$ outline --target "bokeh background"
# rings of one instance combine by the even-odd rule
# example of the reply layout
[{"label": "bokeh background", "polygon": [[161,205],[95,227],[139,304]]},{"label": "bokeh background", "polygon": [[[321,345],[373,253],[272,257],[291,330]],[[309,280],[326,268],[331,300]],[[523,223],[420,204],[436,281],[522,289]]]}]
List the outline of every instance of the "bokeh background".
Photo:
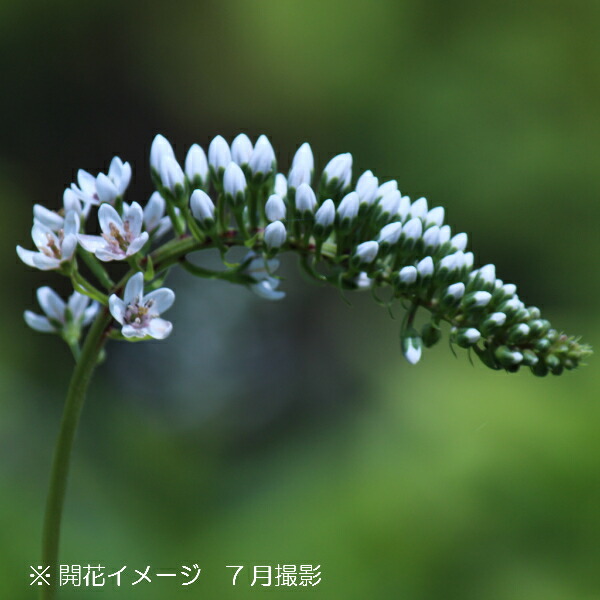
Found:
[{"label": "bokeh background", "polygon": [[[597,358],[587,367],[555,379],[493,372],[440,344],[412,368],[400,356],[396,322],[367,296],[355,295],[349,308],[334,290],[306,284],[292,259],[283,264],[285,302],[267,303],[244,290],[175,273],[169,282],[177,291],[173,335],[163,343],[111,345],[86,404],[74,456],[64,522],[62,563],[104,565],[112,572],[127,564],[122,588],[62,589],[63,597],[145,598],[238,598],[257,593],[286,594],[284,588],[250,588],[248,576],[254,565],[321,564],[323,583],[295,593],[331,598],[404,598],[408,600],[594,600],[600,597],[600,415]],[[193,141],[206,147],[213,135],[269,134],[285,168],[295,147],[309,140],[322,167],[333,153],[352,151],[357,171],[372,168],[381,179],[398,178],[403,193],[444,205],[452,228],[467,231],[479,265],[494,261],[500,277],[519,284],[521,298],[540,307],[556,326],[599,346],[600,94],[600,3],[593,0],[519,2],[303,0],[141,2],[0,1],[0,244],[2,337],[0,343],[0,582],[2,598],[33,599],[28,566],[36,563],[51,455],[71,366],[70,356],[58,339],[28,330],[20,317],[25,308],[37,310],[33,290],[46,283],[68,293],[58,276],[31,271],[17,260],[14,245],[30,246],[31,208],[37,202],[56,208],[78,168],[103,171],[114,154],[133,163],[135,174],[128,198],[144,202],[151,192],[147,153],[157,131],[172,140],[181,159]],[[133,569],[174,570],[196,563],[204,569],[197,583],[186,588],[171,580],[131,587]],[[227,565],[246,565],[235,588]]]}]

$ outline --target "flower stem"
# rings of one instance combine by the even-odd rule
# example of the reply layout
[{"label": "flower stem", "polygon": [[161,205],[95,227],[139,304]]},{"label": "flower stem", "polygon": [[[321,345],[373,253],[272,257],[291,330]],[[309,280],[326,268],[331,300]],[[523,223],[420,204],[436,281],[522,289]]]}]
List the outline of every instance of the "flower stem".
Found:
[{"label": "flower stem", "polygon": [[97,362],[105,340],[105,331],[111,320],[111,316],[107,308],[102,308],[89,331],[71,379],[67,395],[59,434],[57,439],[51,472],[44,524],[42,550],[42,564],[50,566],[49,570],[52,574],[52,583],[48,586],[41,586],[41,600],[53,600],[56,596],[58,585],[58,576],[57,569],[61,520],[67,482],[72,447],[88,385]]}]

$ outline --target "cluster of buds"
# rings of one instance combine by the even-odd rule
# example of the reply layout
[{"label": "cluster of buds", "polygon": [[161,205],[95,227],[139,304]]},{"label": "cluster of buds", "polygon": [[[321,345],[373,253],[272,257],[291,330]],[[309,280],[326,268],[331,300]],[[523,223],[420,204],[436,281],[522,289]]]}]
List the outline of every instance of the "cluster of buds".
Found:
[{"label": "cluster of buds", "polygon": [[[78,181],[65,191],[62,209],[55,212],[36,205],[32,235],[38,252],[17,248],[20,258],[34,268],[55,270],[72,278],[76,291],[106,305],[121,329],[119,336],[132,340],[167,337],[172,325],[159,316],[175,299],[168,288],[158,288],[170,267],[178,263],[196,276],[222,279],[245,285],[264,298],[277,301],[285,296],[274,273],[278,266],[277,254],[290,250],[298,254],[305,272],[318,281],[327,282],[344,290],[371,290],[375,296],[383,286],[391,291],[391,302],[400,298],[408,307],[400,332],[402,352],[412,365],[420,360],[423,349],[440,341],[442,322],[450,323],[450,342],[473,351],[487,367],[513,372],[526,365],[538,376],[575,368],[590,351],[589,347],[551,327],[536,307],[527,306],[518,298],[516,286],[498,279],[493,264],[475,268],[466,233],[453,234],[441,206],[430,208],[426,198],[411,199],[399,191],[397,181],[381,181],[369,170],[354,179],[352,155],[345,153],[331,159],[317,178],[313,153],[308,143],[302,144],[294,155],[287,175],[278,171],[276,153],[264,134],[254,143],[242,133],[229,145],[221,135],[213,139],[206,154],[199,144],[191,145],[181,166],[168,139],[157,134],[150,151],[151,174],[157,190],[143,208],[137,201],[127,205],[123,198],[131,178],[131,166],[115,157],[106,176],[79,172]],[[187,260],[188,255],[207,248],[218,248],[223,254],[234,245],[251,249],[244,260],[235,266],[224,261],[223,271],[209,271]],[[127,261],[132,269],[122,282],[113,284],[103,263]],[[82,276],[76,263],[80,256],[109,295],[98,290]],[[97,208],[101,236],[84,233],[92,208]],[[415,326],[417,310],[422,309],[430,316],[421,328]],[[158,243],[171,230],[171,239]]]}]

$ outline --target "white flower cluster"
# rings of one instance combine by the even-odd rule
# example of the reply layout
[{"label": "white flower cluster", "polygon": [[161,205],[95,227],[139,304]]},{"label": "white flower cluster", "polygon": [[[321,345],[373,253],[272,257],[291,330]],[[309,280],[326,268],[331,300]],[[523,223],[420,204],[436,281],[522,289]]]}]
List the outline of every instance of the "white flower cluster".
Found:
[{"label": "white flower cluster", "polygon": [[[17,252],[26,265],[45,270],[55,270],[71,277],[77,290],[105,303],[121,328],[121,335],[127,339],[164,338],[171,332],[171,324],[159,317],[174,301],[174,293],[166,288],[156,289],[159,276],[171,265],[179,263],[197,276],[221,278],[246,285],[264,299],[279,300],[285,296],[275,275],[279,252],[292,250],[301,255],[303,268],[316,279],[347,289],[364,290],[386,286],[410,305],[401,333],[402,350],[409,363],[419,362],[423,350],[440,339],[440,321],[450,322],[452,342],[475,351],[487,366],[514,371],[524,364],[540,375],[576,366],[589,350],[574,339],[559,335],[533,306],[527,309],[516,293],[516,287],[497,278],[493,264],[474,270],[474,254],[467,250],[467,234],[453,234],[441,206],[431,207],[424,196],[413,201],[401,193],[395,180],[381,182],[370,170],[353,179],[353,156],[347,152],[331,158],[319,177],[315,177],[315,160],[309,143],[302,144],[293,157],[287,175],[277,171],[277,157],[266,135],[261,135],[254,144],[246,134],[239,134],[230,145],[221,135],[212,139],[206,153],[199,144],[191,145],[181,165],[169,140],[157,134],[150,151],[151,174],[157,189],[143,208],[138,202],[126,203],[123,198],[131,178],[131,166],[115,156],[107,173],[94,176],[82,170],[63,196],[63,207],[56,212],[36,204],[32,237],[37,250],[27,250],[19,246]],[[187,261],[186,254],[211,247],[224,251],[235,245],[251,249],[239,266],[227,265],[222,272],[209,272]],[[125,261],[134,269],[123,284],[114,286],[102,263]],[[76,257],[80,256],[109,292],[110,298],[96,291],[80,274]],[[428,309],[432,317],[419,332],[413,323],[418,308]],[[84,231],[96,206],[100,236]],[[152,252],[152,244],[171,229],[175,238]],[[144,294],[146,280],[154,291]]]}]

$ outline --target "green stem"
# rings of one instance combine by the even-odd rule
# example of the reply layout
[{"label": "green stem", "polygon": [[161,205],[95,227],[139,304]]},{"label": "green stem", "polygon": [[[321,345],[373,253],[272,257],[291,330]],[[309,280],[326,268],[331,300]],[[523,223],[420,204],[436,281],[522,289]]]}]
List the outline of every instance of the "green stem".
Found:
[{"label": "green stem", "polygon": [[56,598],[58,573],[57,569],[61,521],[72,449],[75,435],[87,389],[105,339],[105,331],[112,318],[107,308],[105,308],[100,311],[87,336],[78,361],[73,372],[67,395],[61,424],[54,455],[50,479],[43,533],[42,556],[42,564],[50,566],[53,582],[48,586],[41,586],[41,600],[51,600]]}]

